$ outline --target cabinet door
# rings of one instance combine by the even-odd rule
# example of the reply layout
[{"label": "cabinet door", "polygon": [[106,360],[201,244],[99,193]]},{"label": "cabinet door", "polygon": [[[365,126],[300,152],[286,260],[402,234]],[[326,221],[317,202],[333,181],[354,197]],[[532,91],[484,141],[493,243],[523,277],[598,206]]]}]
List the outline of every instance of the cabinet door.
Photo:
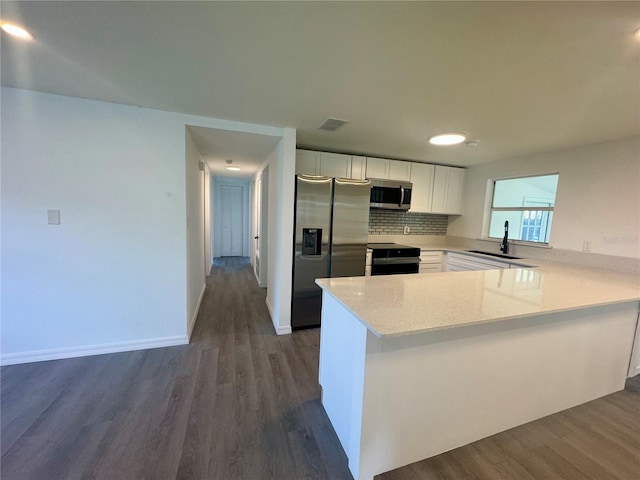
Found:
[{"label": "cabinet door", "polygon": [[461,214],[461,201],[464,173],[464,169],[452,167],[440,166],[435,166],[432,203],[432,212],[446,214]]},{"label": "cabinet door", "polygon": [[320,158],[320,152],[311,151],[305,150],[296,150],[296,165],[295,172],[296,174],[317,175],[319,174]]},{"label": "cabinet door", "polygon": [[319,175],[327,176],[331,177],[350,178],[351,172],[351,156],[349,155],[322,152],[320,155],[319,170]]},{"label": "cabinet door", "polygon": [[410,212],[425,213],[431,213],[432,209],[432,198],[434,175],[434,165],[418,163],[411,164],[411,173],[410,180],[412,184],[412,192]]},{"label": "cabinet door", "polygon": [[352,156],[351,163],[351,174],[350,178],[353,179],[364,180],[366,177],[366,167],[367,163],[366,161],[366,157],[358,156]]},{"label": "cabinet door", "polygon": [[443,256],[442,252],[438,251],[421,251],[419,269],[419,273],[427,273],[442,272],[442,260]]},{"label": "cabinet door", "polygon": [[457,252],[448,252],[445,257],[445,271],[476,270],[503,269],[509,269],[509,263],[495,260],[490,260]]},{"label": "cabinet door", "polygon": [[366,164],[366,178],[389,179],[389,160],[376,158],[367,157]]},{"label": "cabinet door", "polygon": [[464,176],[464,169],[458,168],[450,168],[449,173],[447,196],[447,205],[448,213],[455,214],[462,214],[462,199]]},{"label": "cabinet door", "polygon": [[410,181],[412,164],[411,162],[394,160],[389,160],[389,174],[388,178],[391,180]]}]

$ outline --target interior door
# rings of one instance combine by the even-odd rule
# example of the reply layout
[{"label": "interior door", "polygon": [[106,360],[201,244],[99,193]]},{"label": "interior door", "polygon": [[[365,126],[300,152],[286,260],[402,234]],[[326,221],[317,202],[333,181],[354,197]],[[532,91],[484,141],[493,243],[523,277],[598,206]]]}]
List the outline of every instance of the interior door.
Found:
[{"label": "interior door", "polygon": [[221,256],[242,256],[243,227],[244,223],[243,200],[243,187],[239,185],[221,185],[220,193],[221,211]]}]

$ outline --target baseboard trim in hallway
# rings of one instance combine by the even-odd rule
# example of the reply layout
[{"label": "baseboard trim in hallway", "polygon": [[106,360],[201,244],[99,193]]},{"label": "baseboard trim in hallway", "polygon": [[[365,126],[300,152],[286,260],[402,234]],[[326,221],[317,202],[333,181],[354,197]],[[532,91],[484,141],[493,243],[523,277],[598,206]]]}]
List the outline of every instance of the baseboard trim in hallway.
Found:
[{"label": "baseboard trim in hallway", "polygon": [[0,358],[0,364],[4,366],[35,362],[47,361],[81,357],[103,354],[116,353],[182,345],[190,343],[187,335],[174,336],[148,339],[134,341],[114,342],[102,344],[88,345],[50,349],[4,354]]}]

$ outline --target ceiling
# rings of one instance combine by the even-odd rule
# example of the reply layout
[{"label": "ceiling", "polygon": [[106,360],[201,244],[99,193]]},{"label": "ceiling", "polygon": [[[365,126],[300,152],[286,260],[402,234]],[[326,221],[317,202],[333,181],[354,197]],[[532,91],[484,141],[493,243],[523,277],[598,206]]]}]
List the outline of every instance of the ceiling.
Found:
[{"label": "ceiling", "polygon": [[[298,146],[462,166],[639,135],[640,129],[640,37],[633,34],[640,25],[640,2],[48,2],[1,2],[1,20],[19,23],[31,30],[36,40],[24,43],[2,35],[2,85],[224,119],[297,129]],[[195,141],[214,169],[231,157],[235,162],[262,163],[274,145],[274,138],[190,128]],[[478,146],[435,147],[428,144],[428,137],[446,131],[464,131]],[[316,129],[329,116],[350,121],[334,133]]]},{"label": "ceiling", "polygon": [[[187,126],[189,132],[196,146],[207,163],[212,174],[219,176],[242,177],[253,176],[264,163],[267,158],[280,141],[281,137],[254,134],[201,127]],[[239,167],[243,170],[237,172],[231,172],[225,168],[230,165]]]}]

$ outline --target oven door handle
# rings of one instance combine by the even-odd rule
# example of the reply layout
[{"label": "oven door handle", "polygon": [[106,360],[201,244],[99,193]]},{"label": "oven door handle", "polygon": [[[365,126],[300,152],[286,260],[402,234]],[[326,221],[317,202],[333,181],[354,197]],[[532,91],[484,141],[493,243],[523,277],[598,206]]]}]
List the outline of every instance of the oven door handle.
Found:
[{"label": "oven door handle", "polygon": [[372,265],[383,265],[404,264],[417,264],[421,261],[419,257],[387,257],[383,258],[372,258]]}]

